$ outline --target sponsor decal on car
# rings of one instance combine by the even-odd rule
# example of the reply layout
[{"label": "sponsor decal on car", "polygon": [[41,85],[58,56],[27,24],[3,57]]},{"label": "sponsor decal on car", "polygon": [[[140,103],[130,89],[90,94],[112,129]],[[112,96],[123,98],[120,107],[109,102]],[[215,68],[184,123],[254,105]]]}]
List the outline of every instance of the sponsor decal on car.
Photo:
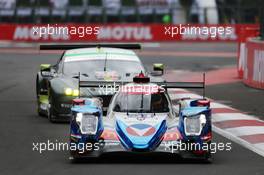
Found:
[{"label": "sponsor decal on car", "polygon": [[146,124],[135,124],[128,126],[126,129],[126,130],[128,133],[129,134],[133,136],[148,136],[153,135],[156,131],[156,130],[153,126]]}]

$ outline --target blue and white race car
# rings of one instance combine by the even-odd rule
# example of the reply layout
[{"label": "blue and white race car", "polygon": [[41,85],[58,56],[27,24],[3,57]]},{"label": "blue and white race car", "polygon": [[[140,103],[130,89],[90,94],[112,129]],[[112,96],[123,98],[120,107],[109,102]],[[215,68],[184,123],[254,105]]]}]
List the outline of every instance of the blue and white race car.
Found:
[{"label": "blue and white race car", "polygon": [[[106,116],[103,116],[101,99],[95,98],[78,98],[73,100],[72,114],[72,118],[70,126],[70,135],[71,155],[73,159],[98,157],[105,153],[130,153],[132,152],[143,153],[147,152],[156,153],[178,154],[184,158],[196,158],[211,162],[210,144],[212,139],[211,122],[211,115],[210,102],[206,99],[182,99],[173,105],[167,91],[168,88],[204,88],[204,82],[191,83],[177,82],[167,82],[157,83],[149,82],[149,78],[141,74],[134,78],[133,82],[124,84],[119,82],[120,86],[112,99]],[[79,87],[93,87],[98,85],[80,81]]]}]

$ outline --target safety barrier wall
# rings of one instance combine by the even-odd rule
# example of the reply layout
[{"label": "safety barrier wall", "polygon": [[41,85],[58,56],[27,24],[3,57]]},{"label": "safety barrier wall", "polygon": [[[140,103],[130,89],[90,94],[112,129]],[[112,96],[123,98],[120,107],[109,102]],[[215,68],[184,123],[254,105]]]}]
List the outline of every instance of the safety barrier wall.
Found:
[{"label": "safety barrier wall", "polygon": [[249,86],[256,88],[264,89],[264,41],[261,41],[257,38],[248,38],[246,42],[246,46],[245,47],[247,51],[246,51],[244,66],[243,82]]},{"label": "safety barrier wall", "polygon": [[243,26],[245,27],[241,27],[238,34],[239,35],[238,44],[238,57],[237,55],[238,61],[237,67],[238,71],[238,77],[242,79],[245,67],[244,68],[245,64],[246,54],[247,54],[246,43],[247,38],[251,37],[255,37],[259,35],[259,26]]},{"label": "safety barrier wall", "polygon": [[[231,32],[228,34],[220,34],[218,33],[214,36],[210,34],[196,32],[185,32],[184,34],[176,33],[176,28],[174,31],[174,35],[171,34],[173,33],[172,28],[175,27],[180,28],[180,25],[174,25],[172,26],[160,24],[105,24],[107,25],[99,24],[53,24],[52,27],[59,27],[76,28],[80,29],[78,34],[77,31],[70,33],[66,33],[48,34],[40,35],[36,32],[36,28],[43,27],[47,27],[47,24],[0,24],[0,40],[20,42],[168,42],[189,41],[193,42],[197,41],[202,42],[200,41],[227,42],[236,42],[240,41],[239,34],[242,29],[246,27],[256,27],[259,25],[251,24],[241,25],[243,24],[230,25],[181,25],[181,27],[208,27],[206,28],[215,27],[227,27],[231,28]],[[84,26],[87,30],[87,34],[82,34],[84,30]]]}]

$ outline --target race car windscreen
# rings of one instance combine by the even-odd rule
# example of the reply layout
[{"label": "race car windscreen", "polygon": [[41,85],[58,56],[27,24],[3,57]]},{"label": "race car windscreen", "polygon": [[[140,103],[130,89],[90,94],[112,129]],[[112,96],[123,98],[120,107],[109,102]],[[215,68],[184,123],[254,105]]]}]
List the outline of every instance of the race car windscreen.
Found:
[{"label": "race car windscreen", "polygon": [[143,94],[133,94],[120,92],[117,96],[114,102],[114,106],[113,110],[116,112],[128,112],[135,113],[139,112],[148,113],[160,113],[169,112],[169,104],[167,99],[164,93],[147,94],[141,93]]},{"label": "race car windscreen", "polygon": [[105,60],[87,60],[85,61],[80,61],[66,62],[64,63],[63,72],[66,75],[75,75],[79,73],[79,72],[84,75],[84,74],[89,76],[87,77],[98,79],[98,80],[103,79],[106,73],[110,76],[115,77],[118,79],[125,76],[135,76],[133,75],[140,73],[142,70],[144,73],[144,69],[140,62],[134,61],[130,61],[124,60],[126,61],[118,60],[107,60],[105,63]]}]

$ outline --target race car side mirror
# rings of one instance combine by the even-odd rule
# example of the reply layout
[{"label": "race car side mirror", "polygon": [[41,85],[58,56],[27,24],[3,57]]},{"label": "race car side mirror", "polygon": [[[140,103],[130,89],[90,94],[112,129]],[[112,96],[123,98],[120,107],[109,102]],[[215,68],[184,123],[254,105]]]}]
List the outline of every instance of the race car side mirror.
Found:
[{"label": "race car side mirror", "polygon": [[162,76],[164,73],[164,64],[160,63],[154,63],[153,66],[153,72],[151,72],[151,75],[156,76]]},{"label": "race car side mirror", "polygon": [[51,70],[51,65],[49,64],[41,64],[40,67],[41,76],[46,77],[53,77],[53,74]]}]

